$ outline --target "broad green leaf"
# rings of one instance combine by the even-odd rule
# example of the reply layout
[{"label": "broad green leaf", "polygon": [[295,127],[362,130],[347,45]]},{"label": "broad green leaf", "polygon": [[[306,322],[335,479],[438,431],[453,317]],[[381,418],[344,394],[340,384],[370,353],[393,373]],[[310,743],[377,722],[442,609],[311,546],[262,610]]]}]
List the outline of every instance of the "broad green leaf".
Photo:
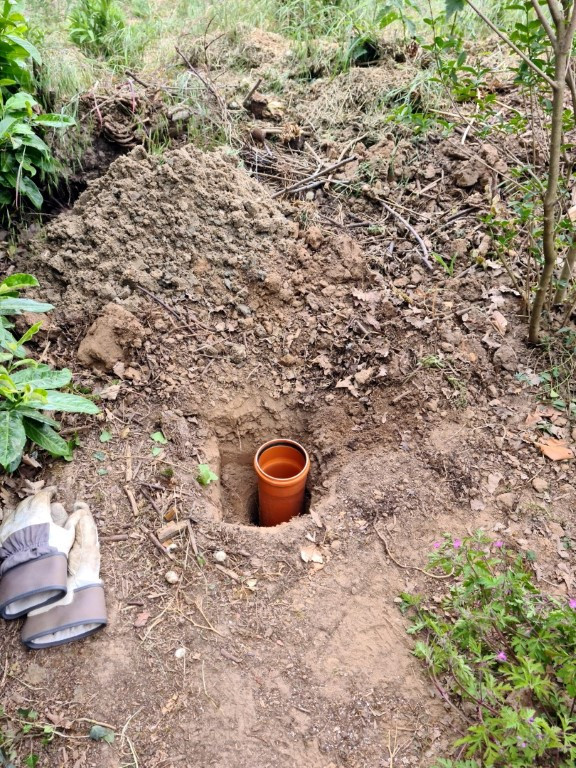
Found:
[{"label": "broad green leaf", "polygon": [[158,431],[151,434],[150,438],[154,441],[161,444],[167,444],[168,442],[167,438],[164,435],[161,431]]},{"label": "broad green leaf", "polygon": [[0,295],[19,289],[22,289],[28,287],[38,287],[39,283],[35,277],[29,274],[23,273],[14,273],[5,278],[0,284]]},{"label": "broad green leaf", "polygon": [[26,418],[24,418],[24,425],[25,433],[28,438],[53,456],[62,457],[67,457],[71,455],[71,449],[69,443],[63,438],[49,425]]},{"label": "broad green leaf", "polygon": [[10,130],[18,120],[18,118],[8,116],[0,120],[0,141],[1,141],[10,135]]},{"label": "broad green leaf", "polygon": [[54,370],[45,365],[40,365],[36,367],[24,369],[18,371],[11,376],[13,382],[17,385],[29,384],[34,388],[39,388],[47,390],[56,389],[67,385],[72,380],[72,375],[69,369]]},{"label": "broad green leaf", "polygon": [[211,470],[208,464],[199,464],[197,470],[197,474],[196,479],[201,485],[206,486],[213,482],[218,481],[218,476]]},{"label": "broad green leaf", "polygon": [[5,112],[23,111],[30,112],[33,106],[37,105],[37,102],[32,95],[24,91],[20,91],[9,98],[4,105]]},{"label": "broad green leaf", "polygon": [[40,54],[36,47],[29,41],[12,34],[8,34],[3,36],[14,43],[21,48],[25,50],[30,57],[38,64],[42,64],[42,59]]},{"label": "broad green leaf", "polygon": [[465,0],[445,0],[445,14],[447,20],[454,14],[463,10],[466,4]]},{"label": "broad green leaf", "polygon": [[34,406],[44,410],[51,410],[64,412],[68,412],[92,414],[96,414],[101,411],[96,404],[90,400],[81,396],[53,391],[47,392],[42,403]]},{"label": "broad green leaf", "polygon": [[113,436],[112,435],[109,431],[105,430],[104,430],[100,433],[99,440],[101,443],[105,443],[111,440]]},{"label": "broad green leaf", "polygon": [[40,329],[42,326],[42,321],[40,321],[30,327],[17,342],[20,345],[22,345],[29,341]]},{"label": "broad green leaf", "polygon": [[90,740],[99,741],[104,741],[109,744],[113,744],[115,737],[115,732],[112,730],[103,726],[97,725],[93,725],[89,733]]},{"label": "broad green leaf", "polygon": [[26,440],[26,435],[23,423],[23,418],[20,414],[13,410],[0,412],[0,465],[6,468],[22,456]]},{"label": "broad green leaf", "polygon": [[63,115],[48,113],[35,116],[34,123],[38,123],[45,127],[56,128],[66,127],[76,124],[73,118]]},{"label": "broad green leaf", "polygon": [[43,197],[37,185],[29,177],[21,176],[19,183],[19,190],[21,194],[28,198],[28,199],[38,211],[41,207],[43,202]]},{"label": "broad green leaf", "polygon": [[25,352],[22,347],[19,347],[14,337],[7,328],[0,324],[0,346],[12,353],[15,357],[22,358],[25,356]]},{"label": "broad green leaf", "polygon": [[31,407],[25,406],[18,406],[17,410],[22,416],[53,427],[57,429],[61,426],[59,422],[51,418],[40,411],[38,411]]},{"label": "broad green leaf", "polygon": [[10,315],[19,314],[23,312],[37,312],[42,313],[50,311],[54,308],[51,304],[40,302],[30,299],[20,298],[0,297],[0,315]]}]

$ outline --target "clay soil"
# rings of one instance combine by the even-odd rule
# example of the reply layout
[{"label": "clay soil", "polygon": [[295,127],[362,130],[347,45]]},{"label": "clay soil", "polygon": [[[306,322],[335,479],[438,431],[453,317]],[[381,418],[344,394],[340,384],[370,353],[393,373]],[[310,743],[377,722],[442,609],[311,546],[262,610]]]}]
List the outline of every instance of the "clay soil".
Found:
[{"label": "clay soil", "polygon": [[[105,631],[81,643],[42,652],[24,651],[16,622],[5,625],[0,641],[2,703],[9,716],[32,706],[58,733],[46,746],[25,739],[17,748],[38,753],[40,768],[223,766],[234,768],[370,768],[432,766],[436,758],[449,755],[465,724],[437,693],[415,658],[397,600],[402,590],[440,596],[446,583],[423,575],[427,552],[445,532],[461,537],[481,528],[521,550],[533,550],[541,586],[559,595],[573,594],[576,487],[570,462],[551,463],[538,449],[538,422],[570,442],[570,424],[561,414],[537,409],[539,389],[529,385],[544,364],[526,345],[522,305],[494,254],[481,218],[513,162],[508,149],[457,134],[409,140],[377,125],[364,109],[367,100],[412,77],[414,65],[388,62],[324,83],[331,94],[343,93],[333,125],[321,104],[322,84],[313,84],[314,102],[296,85],[286,123],[313,114],[308,142],[326,162],[336,162],[356,130],[355,161],[342,169],[338,190],[328,186],[294,197],[271,197],[285,182],[254,170],[255,145],[248,137],[241,156],[224,147],[208,153],[186,144],[157,157],[138,147],[119,159],[36,238],[4,256],[3,271],[32,271],[57,309],[47,320],[37,347],[53,365],[72,367],[78,384],[101,396],[102,413],[96,420],[68,417],[64,429],[80,438],[73,463],[51,462],[42,455],[3,485],[5,505],[24,495],[29,483],[50,482],[69,506],[77,497],[89,502],[98,522],[110,622]],[[300,440],[312,455],[308,513],[272,530],[257,527],[252,455],[259,444],[278,435]],[[429,249],[457,259],[452,276],[425,260],[412,234],[378,200],[387,199],[426,239]],[[271,140],[268,151],[278,164],[311,163],[307,149],[288,150]],[[260,52],[249,78],[269,61],[271,40],[262,35],[250,44]],[[163,546],[153,540],[169,518],[187,523]],[[112,745],[87,738],[92,724],[105,724],[117,734]],[[205,489],[195,480],[198,463],[208,463],[220,480]],[[167,444],[151,439],[160,430]]]}]

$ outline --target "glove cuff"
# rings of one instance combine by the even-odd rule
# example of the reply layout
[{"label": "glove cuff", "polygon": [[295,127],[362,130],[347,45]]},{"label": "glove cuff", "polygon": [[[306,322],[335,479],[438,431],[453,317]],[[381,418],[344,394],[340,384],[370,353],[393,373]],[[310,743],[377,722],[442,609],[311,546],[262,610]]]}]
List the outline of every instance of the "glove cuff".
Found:
[{"label": "glove cuff", "polygon": [[24,644],[31,649],[37,649],[54,647],[87,637],[104,628],[107,624],[107,613],[103,586],[98,584],[81,587],[75,590],[72,602],[65,605],[57,605],[44,612],[32,616],[28,616],[23,626],[21,638]]},{"label": "glove cuff", "polygon": [[39,523],[20,528],[11,534],[4,542],[0,548],[0,577],[13,568],[21,564],[49,554],[55,554],[60,550],[50,545],[50,523]]},{"label": "glove cuff", "polygon": [[57,601],[66,595],[67,587],[67,559],[63,552],[41,556],[17,565],[4,573],[0,581],[0,615],[5,619],[13,619],[18,618],[32,610]]}]

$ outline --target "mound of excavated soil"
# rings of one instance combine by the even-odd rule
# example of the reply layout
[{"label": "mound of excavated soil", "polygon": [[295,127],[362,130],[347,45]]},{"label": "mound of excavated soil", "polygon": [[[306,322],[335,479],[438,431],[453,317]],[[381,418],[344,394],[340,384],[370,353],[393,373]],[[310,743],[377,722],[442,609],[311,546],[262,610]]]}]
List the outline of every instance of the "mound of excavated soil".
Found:
[{"label": "mound of excavated soil", "polygon": [[45,234],[47,247],[35,259],[42,274],[49,268],[48,282],[67,304],[91,311],[111,300],[126,303],[138,286],[154,293],[174,294],[179,297],[191,297],[203,275],[216,296],[220,289],[240,291],[256,282],[265,293],[267,282],[279,293],[285,274],[269,274],[267,265],[273,263],[284,273],[283,264],[291,260],[298,227],[284,217],[278,204],[271,201],[263,188],[236,165],[233,157],[222,152],[204,153],[189,146],[165,154],[162,158],[147,155],[141,147],[117,160],[103,177],[89,186],[71,211],[48,227]]}]

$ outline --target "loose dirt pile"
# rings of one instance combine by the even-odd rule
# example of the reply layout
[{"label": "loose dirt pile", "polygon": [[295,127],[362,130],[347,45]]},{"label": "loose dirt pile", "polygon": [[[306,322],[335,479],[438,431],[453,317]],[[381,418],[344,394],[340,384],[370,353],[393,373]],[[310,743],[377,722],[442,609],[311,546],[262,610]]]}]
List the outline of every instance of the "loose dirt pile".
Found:
[{"label": "loose dirt pile", "polygon": [[[57,220],[46,231],[47,250],[38,257],[54,273],[53,285],[65,285],[62,300],[90,312],[105,300],[127,301],[137,287],[189,296],[196,294],[200,275],[218,293],[224,279],[244,289],[254,283],[271,283],[280,292],[284,275],[275,280],[268,275],[268,263],[289,263],[294,252],[292,242],[297,230],[282,215],[279,207],[270,202],[260,186],[234,165],[234,159],[219,151],[207,155],[188,146],[159,157],[148,156],[141,148],[118,160],[102,178],[90,185],[71,211]],[[228,270],[228,276],[215,281],[213,274],[217,269]]]},{"label": "loose dirt pile", "polygon": [[[540,427],[568,438],[570,423],[548,411],[539,413],[515,374],[532,374],[516,298],[499,263],[459,262],[450,274],[425,268],[412,233],[381,209],[377,198],[387,199],[443,257],[486,256],[490,242],[478,218],[507,168],[479,142],[433,139],[417,146],[384,136],[353,149],[359,160],[342,175],[353,195],[323,189],[292,203],[278,203],[224,151],[205,154],[189,146],[154,158],[137,147],[88,188],[73,208],[50,225],[31,259],[10,266],[39,276],[42,294],[59,306],[41,352],[54,365],[72,365],[76,381],[101,394],[101,422],[81,422],[74,462],[22,468],[33,479],[57,483],[68,505],[78,496],[92,504],[99,525],[111,624],[99,638],[33,657],[24,653],[12,623],[0,643],[5,662],[3,705],[11,715],[30,704],[69,738],[47,745],[41,766],[175,768],[193,763],[240,768],[376,768],[424,768],[450,753],[450,745],[463,731],[451,705],[441,700],[410,653],[411,644],[395,601],[403,589],[438,600],[443,585],[420,572],[426,553],[445,530],[460,537],[481,526],[519,549],[538,553],[538,577],[567,595],[575,583],[576,532],[570,514],[576,494],[569,464],[551,465],[535,445]],[[272,530],[252,525],[255,482],[251,461],[259,442],[282,435],[300,440],[311,453],[310,514]],[[112,747],[85,738],[93,721],[109,724],[118,735]],[[196,482],[197,463],[208,463],[221,479],[207,489]],[[169,519],[184,524],[164,548],[153,540]],[[325,154],[336,160],[349,139],[346,125]],[[351,101],[340,105],[363,118],[370,113]],[[312,546],[323,562],[307,562],[301,552]],[[63,426],[72,436],[80,420],[72,416]],[[19,477],[5,491],[22,493]]]}]

